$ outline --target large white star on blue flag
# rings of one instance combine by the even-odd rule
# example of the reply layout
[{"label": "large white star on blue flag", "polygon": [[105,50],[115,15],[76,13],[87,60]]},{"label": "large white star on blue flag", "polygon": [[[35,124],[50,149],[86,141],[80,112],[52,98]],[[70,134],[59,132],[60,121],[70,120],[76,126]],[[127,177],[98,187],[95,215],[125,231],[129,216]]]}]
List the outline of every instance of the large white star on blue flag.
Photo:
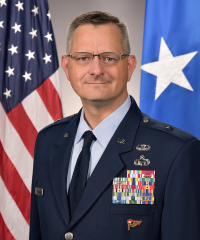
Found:
[{"label": "large white star on blue flag", "polygon": [[166,88],[172,83],[176,84],[191,91],[193,91],[193,89],[182,71],[185,67],[196,54],[197,52],[198,51],[190,53],[174,57],[173,56],[166,43],[163,38],[161,38],[160,51],[159,56],[159,60],[156,62],[152,62],[141,66],[141,69],[156,76],[157,76],[156,90],[155,93],[155,100],[159,97]]}]

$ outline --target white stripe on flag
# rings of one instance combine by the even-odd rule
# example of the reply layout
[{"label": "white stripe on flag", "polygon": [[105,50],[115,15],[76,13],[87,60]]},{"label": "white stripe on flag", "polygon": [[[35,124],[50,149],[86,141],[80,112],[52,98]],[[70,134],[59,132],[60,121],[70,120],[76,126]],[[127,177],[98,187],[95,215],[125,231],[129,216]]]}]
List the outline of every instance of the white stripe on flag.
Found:
[{"label": "white stripe on flag", "polygon": [[3,196],[3,198],[1,197],[0,206],[0,211],[6,225],[10,231],[14,238],[14,239],[19,240],[27,240],[29,235],[29,226],[27,222],[25,220],[22,214],[17,206],[15,202],[10,195],[0,175],[0,196],[2,196]]},{"label": "white stripe on flag", "polygon": [[[38,132],[47,125],[53,123],[54,121],[49,113],[46,108],[40,96],[37,91],[38,90],[35,90],[25,98],[22,102],[22,104],[26,112],[32,123],[35,127]],[[37,117],[40,116],[42,117]]]},{"label": "white stripe on flag", "polygon": [[15,129],[8,118],[1,104],[0,103],[1,128],[0,129],[0,140],[5,151],[9,158],[12,162],[25,184],[29,191],[31,192],[31,183],[32,177],[33,163],[33,159],[32,157],[26,148],[19,135],[16,131]]},{"label": "white stripe on flag", "polygon": [[59,69],[57,69],[57,71],[49,77],[49,78],[54,86],[61,100],[61,95],[60,82],[59,73]]}]

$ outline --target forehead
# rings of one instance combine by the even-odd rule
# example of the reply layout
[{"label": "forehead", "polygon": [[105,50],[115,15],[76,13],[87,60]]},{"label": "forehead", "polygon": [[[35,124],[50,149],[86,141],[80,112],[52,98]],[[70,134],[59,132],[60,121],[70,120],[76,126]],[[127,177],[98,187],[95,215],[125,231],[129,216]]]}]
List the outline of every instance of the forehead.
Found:
[{"label": "forehead", "polygon": [[70,53],[77,52],[90,52],[94,53],[109,52],[109,51],[116,52],[121,52],[123,51],[122,44],[122,38],[120,29],[115,24],[111,23],[110,23],[108,24],[107,24],[95,26],[91,24],[85,24],[78,27],[75,31],[73,37],[71,49]]}]

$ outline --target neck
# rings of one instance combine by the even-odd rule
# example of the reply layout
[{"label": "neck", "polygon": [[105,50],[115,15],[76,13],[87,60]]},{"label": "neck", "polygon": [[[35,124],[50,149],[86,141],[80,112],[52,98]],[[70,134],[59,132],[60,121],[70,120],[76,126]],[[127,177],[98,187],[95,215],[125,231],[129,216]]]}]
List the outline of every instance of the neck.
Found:
[{"label": "neck", "polygon": [[90,127],[92,129],[93,129],[106,118],[112,113],[125,102],[128,96],[128,94],[121,98],[117,100],[119,101],[114,100],[100,101],[90,101],[81,99],[84,109],[84,118],[87,123]]}]

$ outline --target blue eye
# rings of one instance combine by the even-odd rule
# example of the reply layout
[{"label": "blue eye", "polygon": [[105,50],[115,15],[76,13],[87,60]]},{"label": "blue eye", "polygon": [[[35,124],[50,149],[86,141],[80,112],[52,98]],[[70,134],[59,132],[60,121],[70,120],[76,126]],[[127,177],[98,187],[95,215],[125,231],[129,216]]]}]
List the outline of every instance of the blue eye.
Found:
[{"label": "blue eye", "polygon": [[87,57],[83,57],[78,60],[85,61],[89,59]]},{"label": "blue eye", "polygon": [[114,58],[107,57],[106,60],[110,62],[114,60]]}]

